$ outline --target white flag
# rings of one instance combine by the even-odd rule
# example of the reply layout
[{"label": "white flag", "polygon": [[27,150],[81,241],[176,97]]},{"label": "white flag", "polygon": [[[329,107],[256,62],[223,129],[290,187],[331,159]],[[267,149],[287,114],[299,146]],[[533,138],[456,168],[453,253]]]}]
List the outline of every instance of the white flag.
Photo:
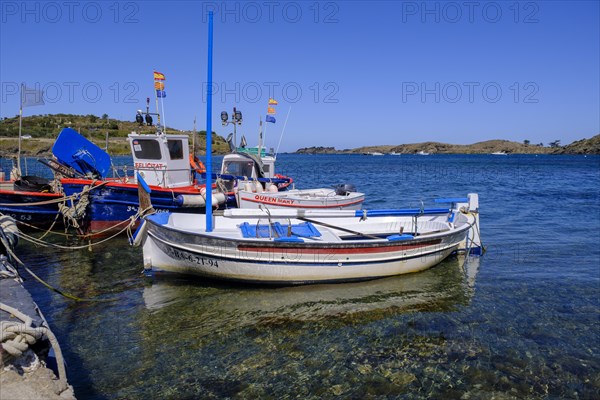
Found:
[{"label": "white flag", "polygon": [[42,90],[26,88],[24,85],[21,89],[22,90],[21,97],[21,104],[23,108],[28,107],[41,105],[45,104],[43,97],[43,92]]}]

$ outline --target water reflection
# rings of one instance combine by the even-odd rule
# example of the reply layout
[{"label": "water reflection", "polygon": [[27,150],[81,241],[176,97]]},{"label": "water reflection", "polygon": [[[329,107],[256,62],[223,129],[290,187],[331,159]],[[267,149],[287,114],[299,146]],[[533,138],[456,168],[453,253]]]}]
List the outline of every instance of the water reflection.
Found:
[{"label": "water reflection", "polygon": [[[121,379],[121,395],[141,397],[149,394],[182,397],[248,397],[275,398],[285,393],[296,393],[303,398],[353,393],[362,396],[371,394],[400,393],[416,379],[415,374],[402,372],[404,363],[408,365],[417,353],[443,352],[445,341],[408,333],[403,320],[406,315],[451,312],[468,305],[474,291],[473,286],[476,270],[463,268],[464,259],[452,258],[425,272],[359,283],[316,285],[274,288],[224,285],[220,283],[156,277],[143,288],[143,300],[146,311],[136,315],[136,350],[123,349],[129,353],[128,378]],[[136,386],[133,377],[150,377],[144,388]],[[406,358],[393,342],[410,353]],[[350,390],[352,383],[362,382],[356,390]]]},{"label": "water reflection", "polygon": [[356,283],[297,286],[275,288],[234,286],[185,278],[162,276],[155,277],[142,291],[145,307],[154,314],[191,311],[191,315],[218,316],[221,323],[226,326],[233,320],[238,327],[260,322],[282,320],[316,321],[335,318],[379,318],[383,315],[414,311],[445,311],[466,304],[472,293],[478,268],[478,259],[474,258],[465,264],[464,259],[455,257],[425,272]]}]

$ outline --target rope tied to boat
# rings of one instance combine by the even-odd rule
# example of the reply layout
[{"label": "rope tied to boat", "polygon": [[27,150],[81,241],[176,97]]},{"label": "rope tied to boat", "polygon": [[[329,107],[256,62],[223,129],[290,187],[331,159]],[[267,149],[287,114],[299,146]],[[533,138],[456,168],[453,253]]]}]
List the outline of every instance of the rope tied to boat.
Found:
[{"label": "rope tied to boat", "polygon": [[12,356],[16,358],[20,357],[27,349],[38,341],[44,340],[48,340],[54,351],[56,356],[58,371],[58,378],[61,385],[60,390],[62,392],[68,388],[67,377],[64,360],[60,346],[56,337],[50,329],[46,327],[36,327],[32,326],[33,321],[30,317],[18,310],[3,303],[0,303],[0,310],[7,312],[12,316],[17,318],[22,322],[8,321],[0,321],[0,345],[2,349]]},{"label": "rope tied to boat", "polygon": [[81,193],[79,193],[79,199],[76,201],[72,201],[75,199],[71,199],[71,206],[67,205],[67,201],[66,200],[58,205],[59,211],[63,216],[63,220],[67,226],[71,226],[77,229],[80,228],[80,222],[85,218],[86,210],[89,204],[89,191],[91,186],[93,186],[93,181],[92,184],[84,186],[84,187]]},{"label": "rope tied to boat", "polygon": [[[128,219],[122,221],[100,232],[97,232],[93,235],[100,235],[106,231],[111,230],[122,225],[126,225],[115,233],[101,240],[83,245],[73,246],[66,246],[48,242],[39,239],[21,232],[18,233],[19,237],[31,243],[45,247],[49,247],[68,250],[88,249],[91,247],[99,245],[113,239],[126,232],[129,237],[133,237],[132,229],[138,219],[147,213],[151,208],[151,207],[139,211]],[[90,237],[90,235],[86,235],[82,238]]]}]

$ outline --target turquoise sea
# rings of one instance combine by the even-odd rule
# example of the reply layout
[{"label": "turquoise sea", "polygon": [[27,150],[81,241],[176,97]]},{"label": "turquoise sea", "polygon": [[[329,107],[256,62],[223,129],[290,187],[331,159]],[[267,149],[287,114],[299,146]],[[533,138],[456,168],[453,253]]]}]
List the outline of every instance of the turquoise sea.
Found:
[{"label": "turquoise sea", "polygon": [[[67,360],[69,380],[79,399],[185,399],[256,398],[445,399],[600,399],[600,156],[466,155],[394,156],[338,155],[281,155],[277,158],[277,171],[294,177],[298,189],[352,183],[367,194],[366,209],[417,206],[436,197],[461,196],[474,191],[480,195],[482,240],[489,251],[480,259],[453,257],[426,272],[360,283],[270,288],[181,279],[143,277],[141,249],[129,247],[124,237],[87,250],[61,250],[35,247],[22,240],[17,250],[29,267],[50,283],[78,296],[117,299],[111,302],[73,302],[51,292],[30,278],[25,282],[58,337]],[[65,245],[64,238],[51,240]]]}]

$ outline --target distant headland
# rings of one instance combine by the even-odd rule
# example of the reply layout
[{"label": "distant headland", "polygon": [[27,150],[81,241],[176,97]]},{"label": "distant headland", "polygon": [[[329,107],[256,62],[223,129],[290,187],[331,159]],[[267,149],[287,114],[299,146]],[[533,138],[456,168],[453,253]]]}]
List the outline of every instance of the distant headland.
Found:
[{"label": "distant headland", "polygon": [[[134,121],[123,121],[111,118],[106,114],[101,116],[65,114],[50,114],[24,117],[22,123],[22,135],[28,138],[22,141],[22,154],[26,156],[47,156],[51,154],[51,148],[61,129],[65,127],[72,127],[101,147],[105,148],[108,133],[108,150],[111,155],[130,155],[129,143],[125,139],[132,130],[141,133],[154,133],[156,128],[148,126],[141,126]],[[488,154],[495,153],[518,154],[600,154],[600,134],[588,139],[584,139],[562,146],[559,139],[547,144],[533,144],[526,140],[521,143],[507,140],[491,140],[465,145],[459,145],[434,142],[427,142],[407,144],[369,146],[339,150],[333,147],[309,147],[297,149],[296,154],[368,154],[375,153],[416,154],[421,152],[432,154]],[[0,119],[0,156],[13,157],[18,153],[18,116]],[[218,154],[226,154],[230,149],[224,138],[213,132],[212,137],[213,153]],[[198,131],[198,142],[197,151],[199,155],[204,154],[206,131]],[[167,127],[167,132],[192,135],[192,131],[182,131]]]},{"label": "distant headland", "polygon": [[600,134],[588,139],[579,140],[562,147],[559,140],[549,143],[547,147],[542,144],[531,144],[527,140],[522,143],[505,140],[491,140],[465,145],[458,145],[435,142],[429,142],[395,145],[368,146],[351,149],[338,150],[333,147],[310,147],[298,149],[295,154],[370,154],[374,153],[391,154],[416,154],[420,153],[437,154],[488,154],[495,153],[518,154],[600,154]]}]

